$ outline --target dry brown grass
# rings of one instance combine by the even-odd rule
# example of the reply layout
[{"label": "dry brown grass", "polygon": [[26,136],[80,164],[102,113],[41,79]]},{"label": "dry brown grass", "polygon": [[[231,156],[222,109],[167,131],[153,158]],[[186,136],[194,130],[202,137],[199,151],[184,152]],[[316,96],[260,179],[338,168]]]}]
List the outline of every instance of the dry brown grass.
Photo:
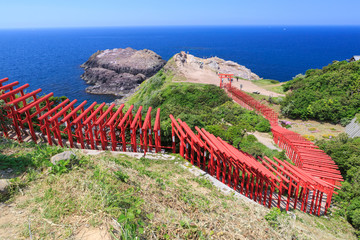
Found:
[{"label": "dry brown grass", "polygon": [[314,136],[310,138],[312,138],[316,140],[326,139],[330,136],[334,136],[333,137],[345,132],[345,128],[340,125],[341,124],[322,123],[317,121],[309,120],[305,121],[299,120],[293,120],[286,118],[281,117],[280,120],[288,121],[292,123],[290,128],[288,129],[297,133],[298,133],[303,136],[305,135],[309,137],[310,136]]}]

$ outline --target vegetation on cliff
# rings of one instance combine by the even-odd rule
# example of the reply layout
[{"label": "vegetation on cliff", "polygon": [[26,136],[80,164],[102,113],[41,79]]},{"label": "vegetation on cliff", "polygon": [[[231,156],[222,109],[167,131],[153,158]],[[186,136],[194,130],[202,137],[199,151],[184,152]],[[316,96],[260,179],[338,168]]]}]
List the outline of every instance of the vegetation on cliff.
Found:
[{"label": "vegetation on cliff", "polygon": [[360,61],[350,63],[346,61],[336,62],[321,69],[312,69],[307,71],[305,75],[299,75],[292,80],[283,85],[285,91],[289,91],[285,99],[281,104],[281,109],[283,114],[291,118],[312,119],[337,123],[345,125],[360,111]]},{"label": "vegetation on cliff", "polygon": [[338,195],[335,195],[335,205],[339,208],[335,213],[346,218],[357,230],[357,234],[360,235],[360,138],[348,138],[345,133],[329,141],[323,140],[317,142],[316,144],[328,154],[337,164],[345,180],[343,183]]},{"label": "vegetation on cliff", "polygon": [[270,132],[270,123],[264,118],[251,111],[244,109],[232,101],[227,95],[224,90],[214,85],[177,82],[172,82],[172,71],[161,70],[155,76],[141,84],[139,91],[132,96],[127,102],[128,106],[134,103],[135,107],[142,105],[145,109],[151,106],[155,110],[161,107],[161,122],[165,141],[171,141],[171,122],[168,116],[171,114],[185,122],[193,129],[196,126],[203,128],[227,141],[235,146],[256,156],[268,155],[269,157],[274,156],[285,158],[284,154],[268,148],[258,142],[254,136],[247,136],[246,133],[255,131],[266,132]]},{"label": "vegetation on cliff", "polygon": [[[5,117],[6,112],[5,108],[4,110],[5,102],[2,100],[0,100],[0,131],[4,130],[3,128],[8,121],[8,119],[3,117],[4,115]],[[2,93],[0,90],[0,94]]]}]

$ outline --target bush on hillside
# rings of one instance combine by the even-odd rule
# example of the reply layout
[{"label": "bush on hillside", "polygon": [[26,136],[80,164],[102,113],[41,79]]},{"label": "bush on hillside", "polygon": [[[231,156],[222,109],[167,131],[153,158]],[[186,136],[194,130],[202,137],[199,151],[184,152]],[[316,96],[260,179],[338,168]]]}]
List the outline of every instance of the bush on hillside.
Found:
[{"label": "bush on hillside", "polygon": [[[268,121],[254,112],[245,109],[235,103],[227,95],[223,89],[213,85],[186,83],[177,83],[171,81],[171,73],[160,71],[158,74],[143,83],[140,90],[130,99],[128,104],[134,104],[136,108],[141,105],[145,109],[152,106],[154,114],[157,108],[161,108],[161,127],[163,131],[163,144],[170,144],[171,138],[171,122],[168,115],[172,114],[177,120],[178,118],[187,123],[194,131],[194,127],[204,128],[211,133],[222,138],[237,147],[241,149],[241,143],[245,134],[256,130],[262,132],[270,132],[270,125]],[[257,150],[256,153],[267,151],[267,148],[259,143],[256,147],[263,150]],[[255,143],[245,143],[246,146],[255,145]],[[269,156],[273,155],[271,150]]]},{"label": "bush on hillside", "polygon": [[360,232],[360,138],[350,138],[344,133],[330,140],[321,140],[315,143],[329,155],[330,155],[338,166],[345,181],[342,183],[342,187],[338,192],[339,194],[334,196],[335,204],[340,208],[336,213],[347,218],[346,219]]},{"label": "bush on hillside", "polygon": [[340,62],[335,62],[321,69],[311,69],[307,71],[305,75],[299,75],[292,80],[283,85],[285,91],[292,90],[281,103],[281,109],[283,114],[291,118],[312,119],[329,122],[347,124],[349,119],[353,118],[356,113],[360,111],[360,61],[350,63],[344,61]]},{"label": "bush on hillside", "polygon": [[3,100],[0,100],[0,131],[1,131],[5,130],[3,129],[7,123],[7,121],[6,123],[7,118],[2,117],[5,116],[6,112],[4,108],[5,103],[4,102]]},{"label": "bush on hillside", "polygon": [[[0,131],[2,131],[6,129],[6,126],[12,121],[9,118],[5,117],[3,117],[7,115],[7,112],[5,106],[5,102],[4,100],[0,100]],[[4,91],[0,91],[0,96],[3,92]]]}]

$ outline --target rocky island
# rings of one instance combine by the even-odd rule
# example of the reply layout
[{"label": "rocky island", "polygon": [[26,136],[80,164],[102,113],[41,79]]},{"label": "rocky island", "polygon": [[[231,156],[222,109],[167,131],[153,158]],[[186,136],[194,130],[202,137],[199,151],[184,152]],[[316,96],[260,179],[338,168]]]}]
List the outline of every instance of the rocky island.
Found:
[{"label": "rocky island", "polygon": [[130,48],[120,49],[122,48],[115,48],[117,49],[98,51],[94,54],[80,67],[83,67],[85,72],[80,77],[86,81],[87,84],[93,85],[86,88],[86,92],[93,94],[107,94],[122,97],[132,93],[137,86],[145,80],[155,74],[165,65],[166,61],[154,52],[146,49],[142,50],[137,50]]}]

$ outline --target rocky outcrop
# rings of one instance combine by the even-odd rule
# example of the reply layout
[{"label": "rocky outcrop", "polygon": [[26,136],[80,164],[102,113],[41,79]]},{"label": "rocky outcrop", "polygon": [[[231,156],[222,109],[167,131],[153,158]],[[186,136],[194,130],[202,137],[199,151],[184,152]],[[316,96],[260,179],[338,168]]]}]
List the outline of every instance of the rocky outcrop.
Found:
[{"label": "rocky outcrop", "polygon": [[227,74],[233,74],[237,77],[248,80],[256,80],[260,79],[260,77],[244,66],[232,61],[227,61],[223,59],[217,57],[207,58],[205,59],[196,57],[190,54],[186,54],[185,52],[180,52],[174,56],[175,63],[179,67],[194,68],[190,71],[194,71],[203,70],[203,71],[210,70],[216,72]]},{"label": "rocky outcrop", "polygon": [[71,158],[76,158],[76,154],[74,152],[70,151],[66,151],[55,155],[51,157],[50,161],[53,165],[57,165],[59,161],[62,161],[71,160]]},{"label": "rocky outcrop", "polygon": [[[0,179],[0,195],[5,195],[8,193],[8,189],[10,186],[11,185],[9,180],[7,179]],[[1,196],[0,197],[1,199]]]},{"label": "rocky outcrop", "polygon": [[160,70],[165,64],[167,62],[158,55],[152,51],[146,49],[137,51],[131,48],[122,49],[121,48],[109,50],[98,51],[89,58],[88,61],[81,65],[85,70],[81,77],[89,84],[94,85],[86,88],[86,92],[94,94],[109,94],[121,97],[125,96],[130,93],[141,83],[146,79],[152,76]]}]

